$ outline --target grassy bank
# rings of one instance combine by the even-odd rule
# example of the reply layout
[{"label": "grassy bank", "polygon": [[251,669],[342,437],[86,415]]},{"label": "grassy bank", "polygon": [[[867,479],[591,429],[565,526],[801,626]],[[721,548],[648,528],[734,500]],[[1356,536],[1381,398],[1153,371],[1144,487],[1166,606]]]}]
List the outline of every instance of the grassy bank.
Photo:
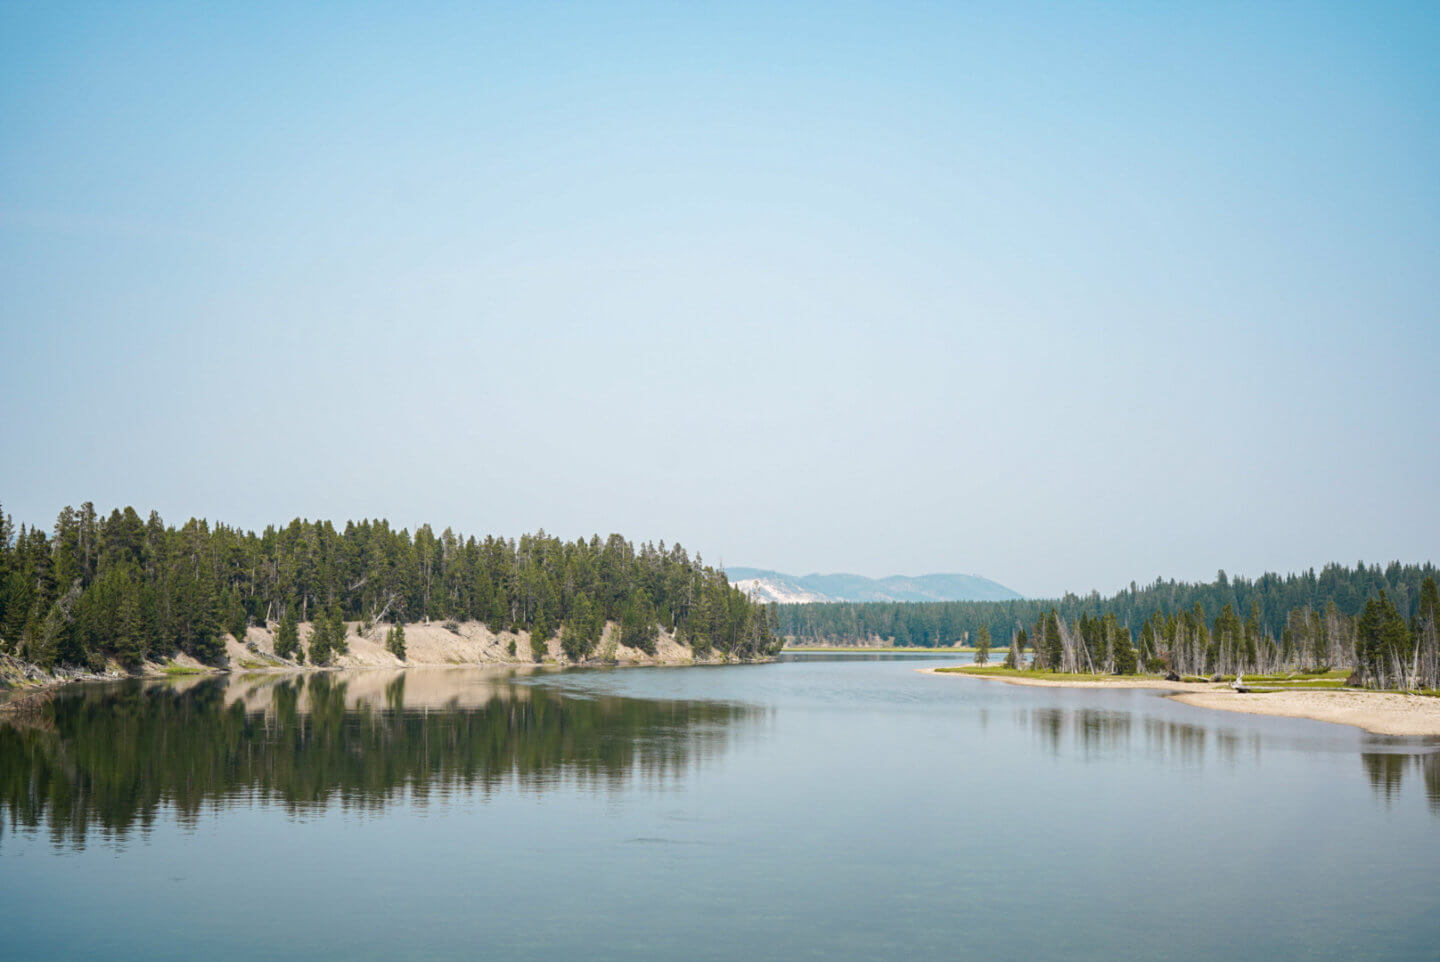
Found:
[{"label": "grassy bank", "polygon": [[[1029,678],[1044,681],[1093,681],[1123,676],[1117,676],[1083,673],[1068,673],[1043,670],[1009,668],[996,664],[986,665],[966,665],[933,669],[938,673],[955,673],[979,675],[989,677]],[[1159,680],[1161,676],[1132,675],[1123,677],[1136,679],[1153,678]],[[1192,679],[1199,681],[1206,679]]]}]

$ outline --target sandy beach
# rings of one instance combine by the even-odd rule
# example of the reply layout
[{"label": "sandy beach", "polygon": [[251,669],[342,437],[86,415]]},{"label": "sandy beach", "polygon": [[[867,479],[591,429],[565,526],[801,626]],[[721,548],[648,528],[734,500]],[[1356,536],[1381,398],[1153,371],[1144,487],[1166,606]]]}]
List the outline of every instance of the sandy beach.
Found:
[{"label": "sandy beach", "polygon": [[1223,690],[1226,686],[1220,683],[1171,682],[1163,679],[1114,676],[1106,676],[1083,680],[1005,676],[968,672],[940,671],[940,667],[915,669],[920,672],[952,677],[968,677],[1002,681],[1009,684],[1030,687],[1103,688],[1133,688],[1166,690],[1180,692],[1203,692]]},{"label": "sandy beach", "polygon": [[1251,714],[1298,718],[1349,725],[1377,734],[1440,736],[1440,698],[1391,692],[1298,690],[1262,691],[1242,694],[1233,691],[1224,683],[1171,682],[1152,678],[1103,677],[1092,680],[1048,679],[992,675],[969,672],[939,672],[935,667],[916,670],[946,677],[976,678],[1034,687],[1153,689],[1171,692],[1169,697],[1191,706]]},{"label": "sandy beach", "polygon": [[1376,734],[1440,736],[1440,698],[1391,692],[1333,691],[1280,691],[1243,694],[1223,689],[1175,694],[1171,697],[1186,704],[1227,711],[1309,719],[1355,726]]}]

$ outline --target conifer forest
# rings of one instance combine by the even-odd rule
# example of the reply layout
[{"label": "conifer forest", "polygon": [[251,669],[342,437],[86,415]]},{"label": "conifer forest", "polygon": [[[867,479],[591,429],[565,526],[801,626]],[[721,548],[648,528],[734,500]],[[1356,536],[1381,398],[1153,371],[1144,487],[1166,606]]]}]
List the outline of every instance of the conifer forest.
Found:
[{"label": "conifer forest", "polygon": [[881,641],[901,646],[936,647],[994,638],[1011,648],[1006,663],[1019,666],[1028,651],[1030,667],[1063,672],[1128,674],[1136,671],[1200,675],[1353,669],[1355,683],[1373,688],[1440,689],[1440,597],[1435,566],[1398,564],[1334,566],[1290,576],[1267,574],[1254,580],[1218,573],[1213,583],[1197,584],[1158,580],[1142,588],[1135,584],[1111,597],[1067,595],[1059,600],[981,602],[800,604],[779,609],[779,633],[800,643],[854,644]]},{"label": "conifer forest", "polygon": [[99,514],[90,502],[60,511],[52,532],[15,523],[0,511],[0,652],[36,665],[99,668],[111,659],[128,668],[183,652],[211,665],[223,659],[225,634],[241,639],[249,625],[274,627],[277,655],[300,655],[299,624],[310,622],[309,659],[322,664],[345,649],[349,629],[383,627],[387,649],[404,659],[404,621],[481,621],[493,631],[529,632],[532,646],[559,633],[566,658],[579,662],[594,653],[607,623],[618,625],[621,642],[652,654],[662,629],[698,654],[716,653],[742,660],[778,651],[772,612],[731,587],[723,574],[677,544],[633,544],[619,535],[568,542],[540,531],[516,539],[467,537],[421,524],[413,533],[382,520],[348,521],[341,530],[328,521],[297,520],[256,533],[198,519],[170,527],[154,511],[144,518],[131,507]]}]

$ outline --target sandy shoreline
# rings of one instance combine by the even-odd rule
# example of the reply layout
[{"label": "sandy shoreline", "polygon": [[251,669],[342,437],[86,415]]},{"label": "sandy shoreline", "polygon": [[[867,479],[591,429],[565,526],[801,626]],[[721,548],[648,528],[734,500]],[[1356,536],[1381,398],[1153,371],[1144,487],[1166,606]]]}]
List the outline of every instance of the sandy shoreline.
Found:
[{"label": "sandy shoreline", "polygon": [[979,678],[1002,681],[1008,684],[1029,687],[1103,688],[1111,689],[1120,688],[1165,690],[1180,692],[1202,692],[1223,690],[1226,686],[1220,683],[1172,682],[1159,679],[1113,676],[1099,677],[1093,680],[1051,679],[994,675],[966,672],[941,672],[940,668],[954,666],[937,666],[914,670],[923,673]]},{"label": "sandy shoreline", "polygon": [[1002,681],[1009,684],[1034,687],[1145,689],[1168,691],[1171,698],[1192,706],[1240,713],[1299,718],[1352,726],[1377,734],[1429,736],[1440,736],[1440,698],[1390,692],[1293,690],[1238,694],[1222,683],[1170,682],[1160,679],[1114,677],[1080,681],[1014,677],[962,672],[939,673],[936,668],[915,669],[924,673]]},{"label": "sandy shoreline", "polygon": [[1169,696],[1188,705],[1234,712],[1309,719],[1354,726],[1376,734],[1440,736],[1440,698],[1391,692],[1333,691],[1282,691],[1241,694],[1226,690],[1179,694]]},{"label": "sandy shoreline", "polygon": [[[406,658],[402,661],[384,647],[382,630],[374,629],[367,635],[354,634],[354,623],[348,624],[347,651],[322,667],[279,658],[274,653],[274,633],[268,628],[248,627],[243,644],[230,635],[224,635],[225,664],[208,666],[185,654],[177,654],[163,663],[148,662],[132,672],[113,665],[103,672],[64,671],[48,673],[7,656],[0,658],[0,714],[18,714],[43,705],[54,692],[70,684],[137,678],[170,678],[174,681],[228,674],[241,676],[274,675],[365,669],[413,670],[495,666],[518,668],[576,666],[562,652],[558,633],[548,640],[543,662],[537,663],[531,653],[528,632],[493,632],[479,622],[405,624]],[[611,622],[604,627],[601,642],[591,657],[577,664],[588,666],[673,666],[736,663],[714,650],[700,656],[668,632],[660,631],[653,654],[618,643],[618,627]],[[298,631],[307,645],[312,625],[303,622]],[[611,660],[602,661],[602,653],[608,653]]]},{"label": "sandy shoreline", "polygon": [[[406,657],[403,661],[385,649],[383,625],[365,634],[356,634],[354,622],[347,624],[347,653],[333,657],[331,667],[344,668],[442,667],[483,664],[535,665],[528,632],[494,632],[480,622],[434,622],[405,623]],[[603,650],[612,643],[614,663],[626,665],[657,665],[723,663],[725,657],[714,651],[697,658],[694,651],[667,632],[660,631],[653,654],[619,644],[618,626],[608,622],[589,663],[598,663]],[[224,637],[227,657],[231,670],[295,669],[293,664],[265,664],[274,659],[274,634],[269,628],[249,627],[244,646],[228,635]],[[558,632],[547,641],[543,658],[545,663],[561,665],[572,664],[563,653]],[[311,626],[302,622],[298,631],[302,640],[310,638]]]}]

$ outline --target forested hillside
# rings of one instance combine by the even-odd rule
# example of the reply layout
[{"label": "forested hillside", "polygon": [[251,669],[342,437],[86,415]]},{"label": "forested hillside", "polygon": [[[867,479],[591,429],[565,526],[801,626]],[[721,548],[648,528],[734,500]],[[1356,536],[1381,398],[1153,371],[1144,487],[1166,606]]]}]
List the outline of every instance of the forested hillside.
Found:
[{"label": "forested hillside", "polygon": [[97,668],[111,658],[128,667],[183,652],[212,664],[223,657],[225,632],[242,638],[248,624],[277,626],[277,645],[293,639],[296,622],[310,621],[324,634],[320,651],[344,650],[347,620],[368,626],[427,619],[482,621],[493,630],[527,631],[538,640],[560,633],[565,655],[577,661],[594,651],[606,621],[618,624],[623,643],[652,653],[662,627],[699,654],[715,651],[741,659],[766,654],[778,647],[771,613],[731,587],[723,574],[675,545],[634,545],[618,535],[568,542],[541,532],[516,539],[467,537],[421,525],[413,534],[383,521],[348,522],[341,531],[328,521],[294,521],[259,534],[194,518],[176,529],[151,512],[145,520],[131,507],[100,516],[89,502],[60,512],[53,531],[19,527],[0,511],[0,651],[47,668],[58,664]]}]

